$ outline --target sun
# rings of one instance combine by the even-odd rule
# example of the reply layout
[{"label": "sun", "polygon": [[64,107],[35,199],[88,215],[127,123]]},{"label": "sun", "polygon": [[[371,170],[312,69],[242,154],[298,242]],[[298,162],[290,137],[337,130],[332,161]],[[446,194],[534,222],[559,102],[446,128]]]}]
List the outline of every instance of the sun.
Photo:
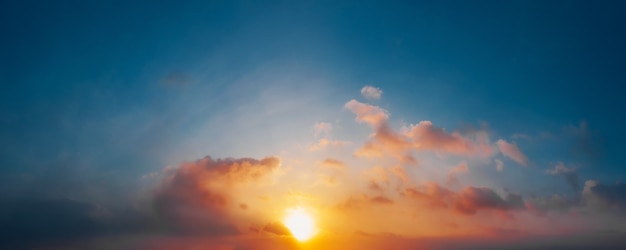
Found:
[{"label": "sun", "polygon": [[313,217],[304,209],[300,207],[292,208],[286,211],[287,214],[283,221],[283,223],[291,232],[294,237],[299,241],[305,241],[313,237],[317,232],[317,231]]}]

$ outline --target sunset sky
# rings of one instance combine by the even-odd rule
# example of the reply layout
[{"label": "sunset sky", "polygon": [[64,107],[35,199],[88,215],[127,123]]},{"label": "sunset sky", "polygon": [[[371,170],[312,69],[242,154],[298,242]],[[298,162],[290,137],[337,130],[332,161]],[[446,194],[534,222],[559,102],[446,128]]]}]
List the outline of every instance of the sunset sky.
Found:
[{"label": "sunset sky", "polygon": [[0,11],[0,249],[534,249],[615,249],[626,246],[625,92],[626,88],[626,1],[129,1],[2,1]]}]

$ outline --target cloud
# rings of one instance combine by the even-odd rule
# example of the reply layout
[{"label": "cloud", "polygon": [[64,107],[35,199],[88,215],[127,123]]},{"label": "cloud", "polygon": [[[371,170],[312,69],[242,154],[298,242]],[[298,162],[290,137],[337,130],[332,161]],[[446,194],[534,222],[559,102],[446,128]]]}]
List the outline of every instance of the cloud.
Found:
[{"label": "cloud", "polygon": [[344,171],[347,167],[344,163],[338,160],[331,158],[326,158],[321,164],[322,166],[333,169],[341,171]]},{"label": "cloud", "polygon": [[494,159],[494,161],[496,164],[496,169],[498,172],[502,172],[504,167],[504,163],[500,160],[498,159]]},{"label": "cloud", "polygon": [[626,208],[626,186],[622,183],[611,184],[607,185],[594,180],[587,180],[583,189],[583,194],[589,198],[593,198],[611,207],[622,210]]},{"label": "cloud", "polygon": [[572,208],[577,207],[582,205],[580,197],[568,197],[556,194],[546,197],[535,197],[526,200],[526,206],[531,213],[537,215],[544,216],[547,212],[554,211],[561,212],[561,213],[570,211]]},{"label": "cloud", "polygon": [[463,137],[457,133],[448,133],[442,128],[434,127],[431,121],[422,121],[417,124],[410,127],[410,131],[407,134],[412,140],[414,147],[419,150],[430,150],[446,152],[457,154],[470,154],[474,152],[473,144],[471,141]]},{"label": "cloud", "polygon": [[334,140],[325,138],[321,138],[314,144],[309,147],[309,151],[318,151],[323,150],[330,147],[336,148],[339,147],[343,147],[351,144],[352,143],[348,141]]},{"label": "cloud", "polygon": [[381,204],[393,204],[394,202],[390,199],[386,197],[382,196],[376,196],[370,199],[370,201],[374,203]]},{"label": "cloud", "polygon": [[435,183],[429,183],[416,187],[408,188],[404,190],[403,194],[408,197],[421,202],[425,202],[429,206],[441,208],[453,208],[455,211],[465,215],[473,215],[482,210],[488,210],[503,213],[510,211],[525,209],[525,203],[520,195],[510,193],[502,197],[490,188],[482,187],[467,187],[458,192],[454,192]]},{"label": "cloud", "polygon": [[[457,132],[448,133],[442,128],[435,127],[430,121],[422,121],[415,125],[411,125],[407,131],[400,133],[393,130],[388,124],[389,115],[387,111],[379,107],[352,100],[345,104],[345,107],[356,115],[355,121],[370,125],[374,130],[370,140],[355,152],[355,156],[379,157],[387,155],[390,155],[403,161],[412,158],[407,158],[412,150],[421,151],[427,150],[460,155],[476,155],[486,157],[492,155],[493,150],[487,134],[481,131],[472,134],[466,137]],[[415,160],[407,163],[414,164]]]},{"label": "cloud", "polygon": [[275,157],[270,157],[259,160],[249,158],[231,159],[219,159],[215,160],[208,156],[194,162],[184,162],[177,168],[168,170],[161,184],[154,193],[153,205],[156,212],[168,225],[176,230],[184,233],[213,235],[234,234],[238,232],[226,215],[225,211],[227,206],[232,202],[229,191],[238,185],[244,183],[257,182],[263,177],[278,169],[281,161]]},{"label": "cloud", "polygon": [[315,136],[319,136],[323,134],[327,135],[328,136],[333,128],[332,124],[324,122],[317,122],[313,127],[314,132]]},{"label": "cloud", "polygon": [[499,148],[501,153],[506,156],[510,158],[521,165],[526,166],[527,166],[528,162],[528,158],[522,153],[516,144],[509,143],[504,140],[500,139],[496,143]]},{"label": "cloud", "polygon": [[521,196],[514,194],[509,194],[503,198],[491,189],[483,187],[468,187],[459,192],[455,206],[455,209],[460,212],[466,214],[474,214],[479,210],[491,210],[504,211],[525,209],[524,201],[522,200]]},{"label": "cloud", "polygon": [[369,99],[376,100],[380,99],[383,93],[384,92],[380,89],[372,86],[365,86],[361,89],[361,93],[365,98]]},{"label": "cloud", "polygon": [[366,123],[375,128],[377,128],[385,124],[389,117],[388,112],[385,110],[379,107],[367,104],[362,103],[355,100],[351,100],[343,106],[357,115],[355,119],[357,122]]},{"label": "cloud", "polygon": [[291,235],[291,233],[287,227],[283,224],[279,222],[271,222],[267,224],[267,225],[263,227],[263,231],[269,232],[278,235]]},{"label": "cloud", "polygon": [[459,173],[466,173],[468,170],[467,163],[465,162],[461,162],[453,168],[448,172],[448,177],[447,181],[448,185],[451,185],[458,184],[459,181],[458,180],[456,176]]},{"label": "cloud", "polygon": [[366,194],[359,194],[355,195],[350,196],[342,202],[338,204],[336,208],[341,211],[348,212],[359,210],[364,210],[368,208],[373,205],[389,205],[394,204],[393,200],[385,196],[381,195],[377,195],[373,196]]},{"label": "cloud", "polygon": [[578,173],[575,168],[569,168],[565,166],[562,162],[558,162],[553,169],[550,169],[546,170],[546,173],[553,175],[563,176],[567,184],[571,186],[574,190],[579,190],[580,188],[579,177]]}]

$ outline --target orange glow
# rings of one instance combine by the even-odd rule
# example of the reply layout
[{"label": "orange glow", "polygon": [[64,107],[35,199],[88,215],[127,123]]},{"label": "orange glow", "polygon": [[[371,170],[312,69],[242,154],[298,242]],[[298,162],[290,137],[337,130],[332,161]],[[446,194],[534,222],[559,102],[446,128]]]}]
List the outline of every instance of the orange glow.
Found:
[{"label": "orange glow", "polygon": [[299,241],[305,241],[311,239],[317,232],[316,226],[313,218],[307,211],[300,207],[296,207],[287,210],[287,215],[284,219],[283,223],[291,232],[294,237]]}]

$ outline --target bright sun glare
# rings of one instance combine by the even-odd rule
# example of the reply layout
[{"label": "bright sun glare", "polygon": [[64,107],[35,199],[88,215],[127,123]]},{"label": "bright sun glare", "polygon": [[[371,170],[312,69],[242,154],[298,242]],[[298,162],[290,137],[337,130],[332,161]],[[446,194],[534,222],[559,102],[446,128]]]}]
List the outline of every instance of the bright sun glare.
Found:
[{"label": "bright sun glare", "polygon": [[292,234],[297,240],[301,241],[305,241],[311,238],[316,234],[316,230],[315,225],[313,218],[307,211],[300,207],[295,208],[287,209],[287,215],[283,222],[286,227],[290,230]]}]

